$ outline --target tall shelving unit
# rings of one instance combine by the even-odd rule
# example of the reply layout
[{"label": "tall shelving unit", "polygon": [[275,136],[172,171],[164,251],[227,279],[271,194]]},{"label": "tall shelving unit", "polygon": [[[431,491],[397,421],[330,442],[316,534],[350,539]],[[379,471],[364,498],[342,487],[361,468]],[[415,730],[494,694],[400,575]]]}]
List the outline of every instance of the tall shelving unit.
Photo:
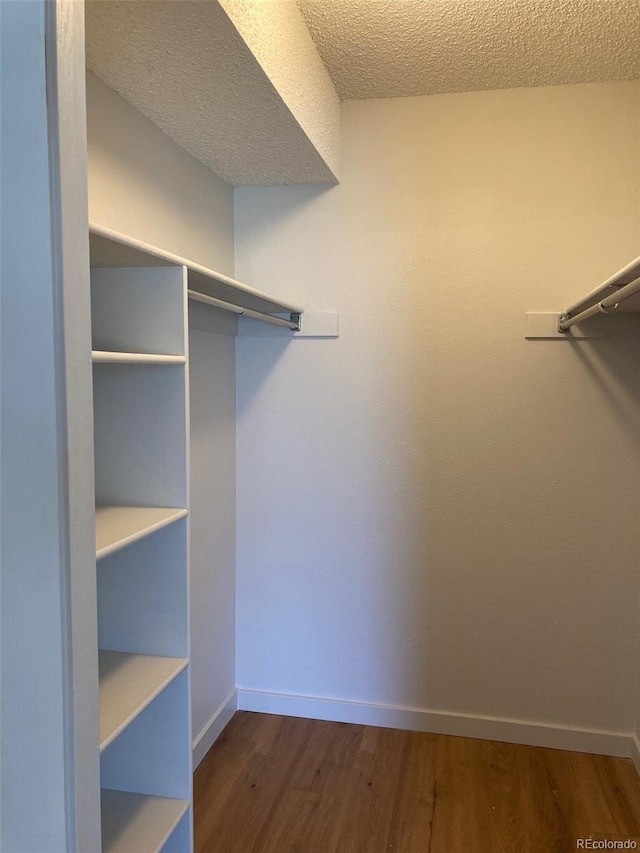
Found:
[{"label": "tall shelving unit", "polygon": [[[3,585],[3,621],[15,642],[3,671],[3,745],[11,744],[6,778],[11,821],[4,821],[0,844],[34,851],[50,844],[60,850],[187,853],[192,848],[188,588],[188,416],[187,287],[222,301],[234,301],[251,311],[294,313],[299,311],[226,277],[104,229],[94,229],[91,239],[93,310],[93,383],[90,359],[86,235],[87,215],[84,4],[57,0],[53,3],[13,4],[1,18],[11,53],[3,64],[15,77],[7,146],[8,180],[2,203],[12,224],[6,267],[10,278],[21,283],[7,303],[13,357],[8,375],[17,402],[3,421],[4,448],[12,460],[3,482],[11,485],[12,511],[3,527],[7,588]],[[91,407],[95,402],[95,497],[93,491]],[[34,600],[39,611],[38,630],[33,629]],[[12,452],[33,445],[35,453]]]},{"label": "tall shelving unit", "polygon": [[161,850],[186,852],[192,848],[188,593],[188,407],[186,270],[180,266],[159,266],[148,268],[92,268],[91,276],[96,502],[96,539],[99,663],[100,759],[102,846],[104,853],[155,853]]},{"label": "tall shelving unit", "polygon": [[230,278],[115,232],[93,227],[90,234],[93,389],[96,504],[96,569],[99,663],[101,821],[103,853],[189,853],[193,845],[192,812],[192,756],[189,675],[189,596],[188,547],[189,474],[188,303],[193,294],[220,308],[294,326],[300,310]]}]

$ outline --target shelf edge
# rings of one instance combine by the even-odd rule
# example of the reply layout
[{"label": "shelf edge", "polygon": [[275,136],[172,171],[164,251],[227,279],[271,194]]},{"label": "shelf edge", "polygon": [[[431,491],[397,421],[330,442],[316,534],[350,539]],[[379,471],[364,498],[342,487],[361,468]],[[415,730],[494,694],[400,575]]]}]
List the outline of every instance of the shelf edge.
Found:
[{"label": "shelf edge", "polygon": [[[155,795],[143,794],[133,791],[128,791],[110,788],[101,788],[101,797],[109,797],[110,794],[127,795],[140,799],[144,798],[150,801],[157,800],[170,801],[176,805],[180,804],[180,808],[176,810],[165,830],[163,836],[153,850],[149,850],[149,853],[160,853],[184,816],[190,808],[190,804],[188,800],[177,799],[165,797],[156,797]],[[104,846],[104,853],[109,853],[113,848],[110,846]]]},{"label": "shelf edge", "polygon": [[304,309],[285,302],[253,287],[223,274],[207,268],[195,262],[110,229],[94,223],[89,223],[89,232],[97,237],[116,243],[161,261],[168,265],[184,266],[190,272],[230,287],[245,295],[270,302],[279,307],[286,312],[303,313]]},{"label": "shelf edge", "polygon": [[[170,516],[160,520],[139,530],[96,551],[96,561],[100,560],[109,555],[129,545],[134,543],[159,530],[174,523],[188,515],[188,509],[176,508],[176,512]],[[131,509],[136,509],[136,507],[131,507]]]},{"label": "shelf edge", "polygon": [[[172,673],[155,687],[126,719],[115,728],[105,739],[100,741],[99,746],[99,752],[102,753],[153,701],[157,697],[189,666],[189,658],[171,658],[180,664]],[[134,655],[137,657],[147,657],[152,658],[152,655]],[[111,651],[104,649],[99,649],[99,651]],[[118,652],[118,654],[128,654],[123,652]]]}]

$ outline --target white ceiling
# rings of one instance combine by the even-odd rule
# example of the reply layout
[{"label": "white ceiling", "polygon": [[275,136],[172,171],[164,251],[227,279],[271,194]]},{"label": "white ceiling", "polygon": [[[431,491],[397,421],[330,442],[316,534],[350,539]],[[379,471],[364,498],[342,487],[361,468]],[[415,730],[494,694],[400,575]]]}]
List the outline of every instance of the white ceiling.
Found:
[{"label": "white ceiling", "polygon": [[404,96],[640,78],[640,0],[298,0],[298,4],[341,100]]}]

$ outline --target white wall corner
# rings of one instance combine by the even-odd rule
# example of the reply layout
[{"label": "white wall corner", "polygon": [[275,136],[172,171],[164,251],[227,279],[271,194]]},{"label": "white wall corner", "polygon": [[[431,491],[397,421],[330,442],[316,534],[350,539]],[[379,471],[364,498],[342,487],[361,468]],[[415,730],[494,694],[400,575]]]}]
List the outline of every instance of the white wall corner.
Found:
[{"label": "white wall corner", "polygon": [[[633,465],[638,443],[628,423],[640,421],[635,338],[627,328],[636,317],[593,317],[593,330],[607,343],[526,341],[518,310],[557,313],[638,251],[637,100],[640,82],[343,102],[344,180],[338,192],[308,187],[244,188],[235,194],[237,277],[267,286],[296,281],[295,301],[343,312],[342,335],[336,345],[295,344],[284,339],[241,338],[238,354],[237,629],[239,686],[341,698],[348,683],[356,697],[528,721],[551,721],[606,733],[562,735],[558,745],[584,748],[603,739],[629,748],[637,652],[637,574],[633,559],[640,485]],[[613,504],[620,508],[619,535],[603,538],[599,521]],[[592,453],[603,434],[610,438],[605,454]],[[574,588],[580,588],[581,621],[575,617]],[[615,582],[601,582],[607,566],[613,567]],[[566,549],[566,529],[574,530],[572,549]],[[571,436],[571,455],[558,434]],[[615,614],[616,632],[602,614]],[[592,162],[603,164],[595,180]]]},{"label": "white wall corner", "polygon": [[221,734],[237,709],[237,690],[234,688],[220,705],[195,738],[193,742],[192,754],[193,758],[193,769],[195,770]]}]

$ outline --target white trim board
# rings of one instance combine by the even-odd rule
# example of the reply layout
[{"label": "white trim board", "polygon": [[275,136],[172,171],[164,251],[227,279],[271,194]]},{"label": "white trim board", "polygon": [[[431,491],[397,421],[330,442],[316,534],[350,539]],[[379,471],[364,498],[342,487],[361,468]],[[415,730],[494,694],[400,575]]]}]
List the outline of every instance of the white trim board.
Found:
[{"label": "white trim board", "polygon": [[225,727],[231,719],[237,708],[237,690],[234,688],[223,702],[216,710],[197,736],[194,738],[192,750],[193,766],[194,771],[206,755],[220,735]]},{"label": "white trim board", "polygon": [[631,735],[631,746],[630,757],[639,775],[640,775],[640,742],[637,735],[635,733]]},{"label": "white trim board", "polygon": [[613,756],[631,758],[640,772],[640,743],[633,734],[560,727],[549,725],[442,712],[435,712],[422,709],[302,696],[237,688],[237,709],[306,718],[427,732]]},{"label": "white trim board", "polygon": [[586,331],[578,325],[572,328],[567,332],[560,332],[557,327],[561,316],[559,312],[530,312],[525,315],[525,339],[531,339],[560,340],[569,341],[584,340],[602,337],[602,331],[596,327],[596,331]]}]

